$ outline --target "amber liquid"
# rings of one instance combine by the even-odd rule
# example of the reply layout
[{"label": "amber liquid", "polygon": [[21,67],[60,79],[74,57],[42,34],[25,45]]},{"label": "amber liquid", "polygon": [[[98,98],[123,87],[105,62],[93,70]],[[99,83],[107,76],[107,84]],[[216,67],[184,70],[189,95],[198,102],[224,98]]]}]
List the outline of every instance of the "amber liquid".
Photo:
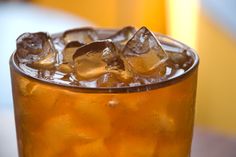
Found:
[{"label": "amber liquid", "polygon": [[11,66],[12,81],[14,100],[14,106],[17,132],[19,155],[21,157],[190,157],[190,152],[193,128],[195,96],[197,75],[197,68],[183,79],[161,88],[155,89],[148,91],[128,93],[85,93],[79,90],[75,90],[45,83],[24,76],[17,71],[15,67]]}]

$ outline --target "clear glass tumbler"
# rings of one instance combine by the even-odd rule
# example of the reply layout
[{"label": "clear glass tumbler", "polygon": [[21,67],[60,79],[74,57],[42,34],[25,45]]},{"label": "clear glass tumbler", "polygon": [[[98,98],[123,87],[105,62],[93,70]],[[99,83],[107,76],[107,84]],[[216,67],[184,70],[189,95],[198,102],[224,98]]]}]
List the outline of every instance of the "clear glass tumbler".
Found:
[{"label": "clear glass tumbler", "polygon": [[157,35],[165,49],[181,47],[187,49],[194,61],[193,65],[183,74],[163,82],[133,87],[111,88],[91,88],[73,87],[54,84],[33,78],[25,74],[17,65],[13,54],[10,60],[10,64],[13,94],[18,146],[20,157],[189,157],[190,153],[193,129],[197,78],[198,57],[192,49],[181,43],[163,35]]}]

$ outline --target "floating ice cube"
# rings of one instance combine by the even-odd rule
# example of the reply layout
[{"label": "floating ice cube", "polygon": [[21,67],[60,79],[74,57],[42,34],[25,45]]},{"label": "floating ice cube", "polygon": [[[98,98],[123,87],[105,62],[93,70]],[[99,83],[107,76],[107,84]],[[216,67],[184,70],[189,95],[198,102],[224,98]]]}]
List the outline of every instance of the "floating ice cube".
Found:
[{"label": "floating ice cube", "polygon": [[126,27],[125,27],[114,34],[111,36],[107,38],[110,39],[115,43],[115,44],[119,50],[122,50],[127,42],[130,40],[135,33],[135,31],[136,31],[134,27],[128,26]]},{"label": "floating ice cube", "polygon": [[100,41],[94,42],[84,46],[80,47],[73,56],[75,69],[75,74],[78,80],[87,80],[91,79],[96,78],[107,73],[112,73],[120,75],[121,73],[121,77],[126,76],[124,75],[125,67],[123,60],[121,59],[119,54],[115,46],[111,41],[107,40],[105,41]]},{"label": "floating ice cube", "polygon": [[78,157],[107,157],[111,156],[108,149],[107,148],[104,143],[102,139],[100,139],[86,144],[80,145],[75,146],[74,148],[75,156]]},{"label": "floating ice cube", "polygon": [[145,27],[140,28],[135,34],[128,42],[125,47],[123,51],[123,54],[125,58],[134,71],[139,74],[143,74],[158,73],[159,70],[160,72],[160,65],[166,61],[168,57],[166,53],[163,49],[161,45],[154,35]]},{"label": "floating ice cube", "polygon": [[123,157],[153,157],[154,154],[157,141],[157,140],[154,139],[154,137],[144,137],[141,135],[138,136],[130,134],[123,134],[121,135],[115,135],[119,137],[110,137],[112,138],[110,142],[109,140],[111,139],[107,139],[107,142],[110,152],[111,150],[112,156]]},{"label": "floating ice cube", "polygon": [[27,63],[27,65],[31,67],[42,68],[50,68],[56,61],[56,53],[57,53],[56,49],[55,49],[50,37],[47,33],[41,32],[37,32],[39,33],[25,33],[20,36],[17,40],[17,53],[16,51],[17,58],[21,61],[19,62]]},{"label": "floating ice cube", "polygon": [[96,31],[94,29],[85,27],[85,28],[72,29],[64,32],[62,38],[66,44],[67,43],[74,41],[78,41],[79,43],[86,44],[90,43],[98,39],[98,37]]},{"label": "floating ice cube", "polygon": [[73,61],[73,56],[76,51],[79,47],[83,46],[85,44],[80,43],[77,41],[73,41],[67,44],[62,52],[63,58],[63,63],[69,63]]}]

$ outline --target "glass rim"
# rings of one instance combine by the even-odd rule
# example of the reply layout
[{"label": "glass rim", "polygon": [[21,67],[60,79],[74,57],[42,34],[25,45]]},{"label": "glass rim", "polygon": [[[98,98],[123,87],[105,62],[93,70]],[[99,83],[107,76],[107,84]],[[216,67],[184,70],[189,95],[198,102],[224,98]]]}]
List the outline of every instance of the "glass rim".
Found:
[{"label": "glass rim", "polygon": [[[40,83],[52,86],[57,86],[57,87],[65,89],[82,93],[126,93],[141,92],[153,90],[172,85],[177,83],[182,80],[186,78],[193,72],[198,69],[199,61],[199,57],[195,50],[185,44],[170,37],[159,33],[154,33],[156,36],[160,41],[162,43],[164,39],[173,42],[181,48],[181,47],[190,52],[192,57],[194,61],[190,68],[186,70],[183,74],[179,75],[163,81],[149,84],[135,86],[129,87],[131,86],[119,87],[84,87],[69,85],[57,82],[50,82],[49,80],[45,80],[41,79],[28,75],[21,69],[19,67],[15,62],[14,55],[15,57],[16,52],[13,52],[13,53],[10,58],[10,65],[11,69],[13,68],[14,70],[24,77],[26,77]],[[114,31],[114,29],[108,29],[104,30],[104,29],[97,30],[102,31]]]}]

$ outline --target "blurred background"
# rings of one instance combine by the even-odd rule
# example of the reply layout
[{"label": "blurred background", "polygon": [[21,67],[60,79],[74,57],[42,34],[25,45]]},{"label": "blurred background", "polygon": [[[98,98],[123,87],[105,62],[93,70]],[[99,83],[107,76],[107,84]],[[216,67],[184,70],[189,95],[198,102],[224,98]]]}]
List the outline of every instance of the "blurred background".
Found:
[{"label": "blurred background", "polygon": [[[10,139],[15,139],[14,128],[13,121],[11,92],[8,61],[10,54],[15,50],[15,39],[24,32],[45,31],[52,33],[64,30],[65,29],[83,26],[90,26],[119,28],[128,25],[132,25],[136,27],[146,26],[153,31],[165,34],[185,43],[193,48],[199,53],[200,59],[198,86],[196,105],[196,126],[217,132],[225,136],[236,137],[236,19],[235,15],[236,5],[236,0],[230,0],[219,1],[211,0],[129,0],[46,0],[0,0],[0,67],[1,71],[0,78],[0,132],[4,132],[8,127],[12,130],[6,133],[11,134]],[[1,155],[2,139],[6,139],[7,135],[0,135],[0,157]],[[10,154],[15,152],[3,150]],[[2,125],[4,121],[6,126]],[[9,119],[9,124],[6,123]]]}]

